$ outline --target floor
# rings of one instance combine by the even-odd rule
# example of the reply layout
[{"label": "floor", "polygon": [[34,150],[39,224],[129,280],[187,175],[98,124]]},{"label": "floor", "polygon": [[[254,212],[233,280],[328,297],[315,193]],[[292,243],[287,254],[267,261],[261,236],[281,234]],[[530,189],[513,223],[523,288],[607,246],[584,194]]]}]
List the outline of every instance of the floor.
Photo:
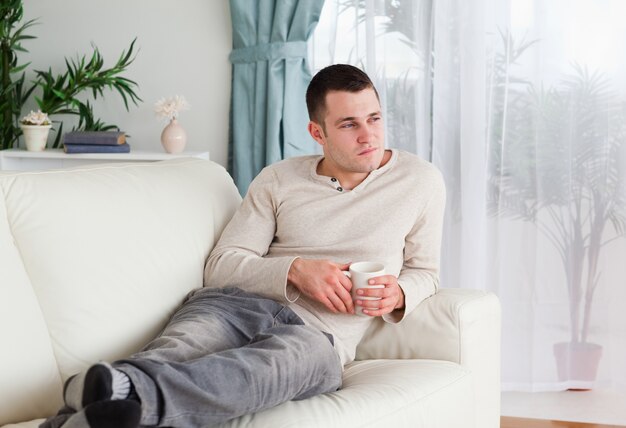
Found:
[{"label": "floor", "polygon": [[534,393],[518,392],[502,392],[501,415],[510,417],[564,421],[584,422],[609,425],[626,426],[626,392],[621,392],[610,390],[593,390],[587,391],[539,392]]},{"label": "floor", "polygon": [[523,418],[503,417],[501,419],[500,428],[621,428],[621,426],[590,423],[560,421],[546,420]]}]

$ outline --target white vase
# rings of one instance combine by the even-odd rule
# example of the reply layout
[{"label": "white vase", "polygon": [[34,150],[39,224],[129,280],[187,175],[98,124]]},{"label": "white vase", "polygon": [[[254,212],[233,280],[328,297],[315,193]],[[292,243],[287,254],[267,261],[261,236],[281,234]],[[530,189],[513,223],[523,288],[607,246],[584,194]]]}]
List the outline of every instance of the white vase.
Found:
[{"label": "white vase", "polygon": [[161,141],[164,149],[167,153],[174,154],[183,152],[186,144],[187,136],[184,128],[180,125],[176,119],[172,119],[168,125],[163,130],[161,136]]},{"label": "white vase", "polygon": [[42,151],[46,148],[47,140],[49,132],[51,125],[23,125],[23,124],[19,126],[22,130],[27,151]]}]

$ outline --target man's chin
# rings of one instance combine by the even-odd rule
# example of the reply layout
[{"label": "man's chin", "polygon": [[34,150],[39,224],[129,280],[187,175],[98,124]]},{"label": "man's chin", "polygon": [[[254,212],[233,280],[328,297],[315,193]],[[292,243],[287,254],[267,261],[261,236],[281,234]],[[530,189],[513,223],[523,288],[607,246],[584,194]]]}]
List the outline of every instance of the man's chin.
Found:
[{"label": "man's chin", "polygon": [[370,159],[366,161],[362,158],[361,162],[357,162],[353,163],[353,167],[351,168],[352,172],[357,173],[369,173],[377,169],[381,166],[383,158],[382,156],[376,156],[376,159]]},{"label": "man's chin", "polygon": [[379,168],[380,164],[381,163],[372,163],[365,165],[360,168],[359,167],[357,172],[362,173],[369,173]]}]

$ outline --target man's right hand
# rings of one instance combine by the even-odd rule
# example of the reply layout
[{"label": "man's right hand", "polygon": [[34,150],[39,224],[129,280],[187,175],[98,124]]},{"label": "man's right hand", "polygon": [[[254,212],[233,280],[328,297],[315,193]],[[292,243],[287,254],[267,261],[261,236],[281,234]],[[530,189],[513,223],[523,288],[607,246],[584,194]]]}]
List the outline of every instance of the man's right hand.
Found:
[{"label": "man's right hand", "polygon": [[288,282],[309,297],[321,303],[334,313],[347,313],[354,314],[354,307],[350,291],[352,287],[351,281],[342,271],[349,269],[349,264],[343,265],[326,260],[314,260],[297,258],[291,265],[288,275]]}]

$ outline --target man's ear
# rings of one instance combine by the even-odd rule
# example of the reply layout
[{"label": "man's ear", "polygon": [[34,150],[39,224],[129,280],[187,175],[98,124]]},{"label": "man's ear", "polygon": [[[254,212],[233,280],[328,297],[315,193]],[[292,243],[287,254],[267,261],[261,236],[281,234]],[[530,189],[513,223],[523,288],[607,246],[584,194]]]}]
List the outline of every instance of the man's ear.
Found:
[{"label": "man's ear", "polygon": [[308,131],[314,140],[319,144],[323,146],[325,143],[324,132],[322,126],[317,123],[313,121],[310,121],[308,125]]}]

